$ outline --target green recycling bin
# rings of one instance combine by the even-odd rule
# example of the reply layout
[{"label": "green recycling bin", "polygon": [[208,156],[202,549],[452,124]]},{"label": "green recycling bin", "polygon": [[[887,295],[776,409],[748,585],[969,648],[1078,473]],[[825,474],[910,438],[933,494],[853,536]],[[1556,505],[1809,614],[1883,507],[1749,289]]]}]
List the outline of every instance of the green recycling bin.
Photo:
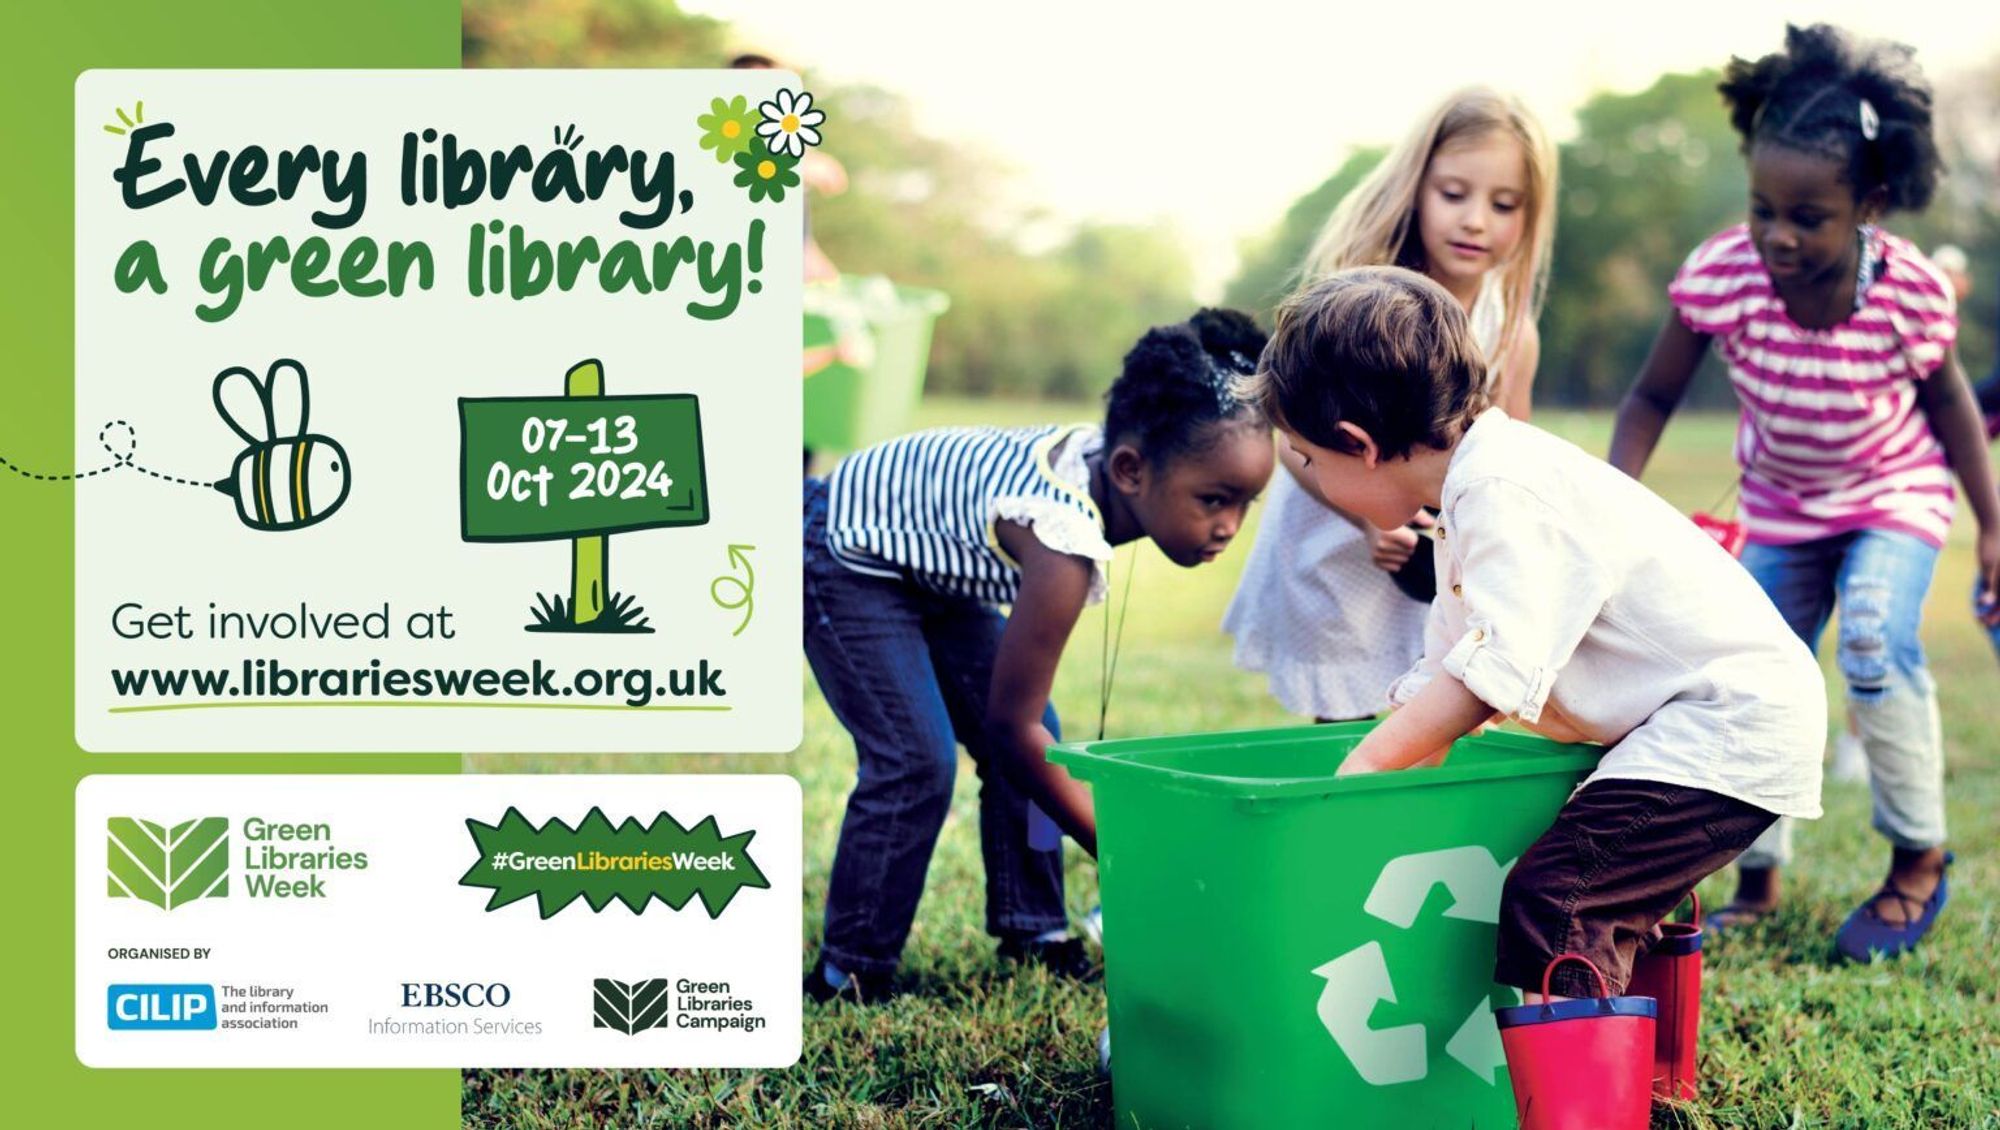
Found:
[{"label": "green recycling bin", "polygon": [[949,307],[949,298],[942,292],[890,283],[887,279],[844,277],[834,283],[809,285],[805,295],[804,447],[812,451],[851,451],[907,431],[923,388],[934,321]]},{"label": "green recycling bin", "polygon": [[1374,722],[1272,730],[1074,743],[1054,747],[1050,758],[1093,786],[1097,814],[1116,1125],[1122,1129],[1341,1126],[1482,1129],[1517,1126],[1512,1095],[1491,1007],[1520,999],[1491,981],[1498,905],[1503,875],[1596,764],[1602,750],[1501,731],[1462,740],[1440,767],[1335,779],[1336,767]]}]

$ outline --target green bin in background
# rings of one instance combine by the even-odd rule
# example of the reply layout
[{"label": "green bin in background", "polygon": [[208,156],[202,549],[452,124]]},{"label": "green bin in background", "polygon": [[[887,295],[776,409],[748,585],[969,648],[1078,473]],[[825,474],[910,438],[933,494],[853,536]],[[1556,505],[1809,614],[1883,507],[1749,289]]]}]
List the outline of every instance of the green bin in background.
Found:
[{"label": "green bin in background", "polygon": [[1331,1126],[1480,1129],[1516,1126],[1512,1094],[1490,1008],[1519,998],[1492,983],[1498,900],[1506,868],[1542,833],[1603,751],[1503,731],[1460,740],[1443,766],[1335,779],[1336,767],[1374,722],[1259,731],[1073,743],[1054,747],[1050,758],[1092,785],[1097,813],[1116,1124],[1122,1130]]},{"label": "green bin in background", "polygon": [[804,447],[810,451],[852,451],[909,430],[912,413],[922,394],[934,320],[950,306],[948,296],[938,291],[890,283],[886,280],[844,276],[836,282],[808,287],[803,338],[807,362],[804,384]]}]

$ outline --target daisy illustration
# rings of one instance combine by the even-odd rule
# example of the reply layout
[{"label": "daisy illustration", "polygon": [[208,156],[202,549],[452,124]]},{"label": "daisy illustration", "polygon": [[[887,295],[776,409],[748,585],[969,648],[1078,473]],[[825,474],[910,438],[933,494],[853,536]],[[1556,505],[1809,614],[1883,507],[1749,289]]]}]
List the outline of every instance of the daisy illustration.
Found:
[{"label": "daisy illustration", "polygon": [[822,137],[816,127],[825,122],[825,113],[812,108],[813,100],[811,93],[780,90],[771,101],[761,103],[758,107],[764,120],[755,127],[770,152],[802,157],[806,147],[819,145]]},{"label": "daisy illustration", "polygon": [[720,98],[713,99],[711,105],[712,113],[698,116],[697,124],[703,131],[699,141],[700,148],[714,150],[718,163],[728,163],[738,154],[751,148],[753,131],[759,121],[759,115],[750,108],[745,97],[740,95],[726,102]]},{"label": "daisy illustration", "polygon": [[801,179],[797,171],[798,159],[777,151],[766,154],[746,151],[733,158],[739,171],[733,178],[735,185],[747,189],[751,202],[768,200],[780,202],[784,200],[786,190],[800,185]]}]

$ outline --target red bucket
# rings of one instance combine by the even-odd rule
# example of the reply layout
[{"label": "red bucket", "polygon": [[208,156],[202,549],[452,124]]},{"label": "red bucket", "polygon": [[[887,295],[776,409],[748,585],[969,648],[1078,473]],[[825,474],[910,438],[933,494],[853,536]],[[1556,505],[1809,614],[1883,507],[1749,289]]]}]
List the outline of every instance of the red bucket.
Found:
[{"label": "red bucket", "polygon": [[1498,1009],[1495,1014],[1513,1086],[1520,1130],[1648,1130],[1652,1095],[1651,1073],[1655,1044],[1656,1001],[1644,996],[1611,996],[1601,972],[1582,955],[1561,954],[1544,970],[1543,997],[1548,996],[1552,972],[1565,961],[1582,961],[1597,977],[1600,996]]},{"label": "red bucket", "polygon": [[1653,1092],[1660,1097],[1684,1100],[1695,1099],[1701,988],[1703,969],[1701,916],[1699,898],[1693,895],[1693,920],[1686,922],[1663,921],[1659,927],[1663,936],[1636,960],[1627,990],[1628,994],[1654,997],[1657,1002],[1656,1043],[1653,1072]]}]

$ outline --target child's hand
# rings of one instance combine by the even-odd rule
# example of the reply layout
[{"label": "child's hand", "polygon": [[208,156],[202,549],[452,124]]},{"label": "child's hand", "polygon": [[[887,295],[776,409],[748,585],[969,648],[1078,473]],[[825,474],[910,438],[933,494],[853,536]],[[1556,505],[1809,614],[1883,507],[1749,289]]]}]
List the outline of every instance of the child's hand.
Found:
[{"label": "child's hand", "polygon": [[[1415,550],[1420,535],[1414,530],[1407,527],[1399,527],[1388,530],[1375,530],[1372,537],[1371,556],[1375,565],[1386,572],[1395,573],[1407,564]],[[1426,513],[1419,512],[1413,520],[1415,525],[1427,528],[1435,524],[1434,520]]]},{"label": "child's hand", "polygon": [[1977,538],[1977,552],[1982,589],[1979,599],[1980,621],[1989,627],[2000,624],[2000,529],[1982,527]]},{"label": "child's hand", "polygon": [[1477,698],[1456,678],[1443,676],[1432,679],[1418,694],[1365,735],[1336,771],[1338,777],[1413,767],[1422,764],[1435,764],[1454,742],[1494,715],[1493,708]]},{"label": "child's hand", "polygon": [[1397,764],[1380,761],[1365,750],[1358,749],[1347,758],[1336,771],[1336,777],[1352,776],[1414,768],[1436,767],[1442,765],[1450,751],[1450,745],[1446,745],[1408,764]]},{"label": "child's hand", "polygon": [[1342,763],[1336,771],[1336,777],[1347,777],[1393,770],[1396,766],[1380,762],[1365,749],[1357,747]]}]

